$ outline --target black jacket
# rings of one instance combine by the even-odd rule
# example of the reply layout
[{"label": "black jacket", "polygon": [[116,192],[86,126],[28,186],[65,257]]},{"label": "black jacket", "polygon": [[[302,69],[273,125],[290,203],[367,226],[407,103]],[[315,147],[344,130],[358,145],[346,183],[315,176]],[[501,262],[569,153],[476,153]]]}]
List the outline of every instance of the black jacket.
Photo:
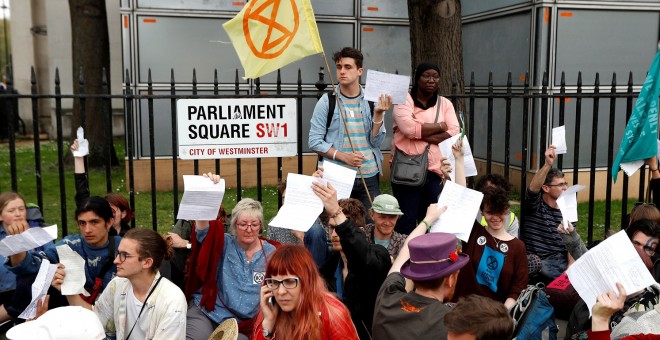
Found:
[{"label": "black jacket", "polygon": [[[361,339],[370,339],[375,301],[380,287],[384,281],[391,266],[391,260],[387,249],[379,245],[369,243],[364,232],[357,227],[352,221],[348,220],[334,228],[338,236],[348,263],[348,272],[343,287],[343,301],[351,313],[352,318]],[[338,265],[341,261],[341,256],[339,252],[334,252],[320,269],[322,275],[326,281],[329,289],[333,292],[337,292],[335,273]]]}]

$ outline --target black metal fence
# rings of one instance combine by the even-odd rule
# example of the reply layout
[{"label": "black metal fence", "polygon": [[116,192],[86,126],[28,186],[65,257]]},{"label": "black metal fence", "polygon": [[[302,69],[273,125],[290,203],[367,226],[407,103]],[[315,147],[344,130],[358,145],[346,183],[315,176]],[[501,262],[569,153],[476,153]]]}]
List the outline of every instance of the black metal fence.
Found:
[{"label": "black metal fence", "polygon": [[[519,188],[526,188],[528,169],[535,169],[537,165],[531,153],[542,155],[547,145],[550,101],[558,100],[558,125],[564,125],[566,116],[573,115],[574,121],[574,136],[573,153],[579,156],[581,123],[585,119],[591,119],[590,163],[588,167],[579,167],[579,157],[574,156],[572,164],[566,164],[560,154],[556,166],[573,173],[573,183],[577,184],[579,171],[589,171],[589,198],[588,231],[589,241],[593,240],[594,204],[597,169],[597,153],[600,148],[606,147],[607,163],[605,230],[611,228],[612,194],[611,165],[615,152],[614,128],[623,129],[631,114],[633,102],[638,93],[634,91],[632,72],[624,86],[618,86],[615,73],[606,89],[600,85],[598,73],[592,86],[583,86],[581,74],[577,75],[577,85],[567,86],[562,72],[560,86],[550,87],[545,73],[540,87],[531,87],[527,74],[523,86],[513,86],[509,72],[507,84],[494,86],[491,73],[487,86],[477,86],[472,75],[464,93],[457,93],[455,83],[452,92],[444,95],[457,105],[462,100],[467,112],[468,138],[475,154],[485,154],[486,171],[491,172],[494,166],[501,166],[505,177],[510,178],[512,169],[521,170]],[[107,144],[112,142],[111,99],[119,98],[124,101],[128,198],[131,206],[135,206],[134,167],[136,125],[133,112],[136,101],[147,101],[152,208],[153,228],[157,227],[154,121],[157,117],[153,107],[154,100],[170,100],[172,122],[176,122],[176,100],[184,98],[245,98],[264,97],[259,79],[254,82],[254,95],[241,94],[238,71],[235,76],[234,93],[230,95],[222,94],[216,71],[212,86],[213,94],[199,94],[194,69],[191,86],[186,87],[188,94],[183,94],[171,71],[170,94],[154,94],[150,71],[146,94],[135,93],[128,70],[125,75],[123,94],[111,94],[105,77],[101,94],[88,94],[85,90],[84,79],[79,80],[80,95],[61,94],[59,71],[55,73],[55,94],[37,94],[36,75],[32,69],[31,94],[19,94],[14,91],[10,75],[6,91],[0,94],[0,102],[5,104],[0,113],[10,117],[17,116],[16,100],[30,100],[32,104],[33,136],[37,204],[43,208],[42,175],[39,115],[38,101],[45,99],[54,100],[59,182],[61,193],[65,192],[65,176],[62,116],[62,99],[69,99],[80,102],[82,127],[86,127],[85,101],[93,98],[102,100]],[[304,98],[318,98],[327,86],[321,73],[315,87],[303,86],[299,70],[295,95],[283,94],[279,73],[274,93],[265,97],[295,97],[297,101],[298,142],[297,171],[302,174],[304,141],[302,102]],[[8,154],[11,183],[0,183],[0,191],[20,191],[16,165],[16,119],[6,119],[8,147],[0,149]],[[178,168],[176,123],[171,131],[173,184],[172,205],[175,217],[178,210]],[[62,234],[67,235],[67,207],[65,194],[60,196]],[[623,174],[622,216],[628,211],[628,177]],[[261,180],[262,166],[261,159],[256,159],[258,200],[262,199],[263,184]],[[503,162],[495,162],[493,154],[494,141],[501,143],[503,138]],[[105,158],[105,170],[108,192],[112,191],[110,153]],[[241,159],[236,159],[237,200],[241,200]],[[616,102],[625,102],[625,120],[616,121]],[[483,132],[486,136],[486,150],[475,149],[475,138],[478,132],[480,140]],[[494,122],[504,120],[504,135],[495,137],[493,131]],[[521,137],[519,150],[512,150],[512,132],[519,132]],[[516,113],[517,119],[512,119],[512,101],[522,101],[521,112]],[[645,174],[642,170],[639,188],[639,200],[644,201]],[[511,165],[511,151],[520,153],[521,165]],[[487,104],[486,112],[476,113],[476,102],[485,100]],[[475,122],[485,118],[486,131],[475,131]],[[599,131],[599,119],[608,119],[608,131]],[[584,99],[591,100],[592,112],[582,112]],[[282,158],[277,158],[277,179],[282,179]],[[566,104],[568,99],[575,100],[574,112],[567,112]],[[607,133],[607,145],[598,142],[598,133]],[[221,173],[220,160],[215,161],[215,173]],[[600,110],[600,101],[604,101],[609,109]],[[198,175],[199,165],[194,161],[194,172]],[[495,116],[496,111],[503,112],[503,116]],[[277,203],[282,204],[280,196]]]}]

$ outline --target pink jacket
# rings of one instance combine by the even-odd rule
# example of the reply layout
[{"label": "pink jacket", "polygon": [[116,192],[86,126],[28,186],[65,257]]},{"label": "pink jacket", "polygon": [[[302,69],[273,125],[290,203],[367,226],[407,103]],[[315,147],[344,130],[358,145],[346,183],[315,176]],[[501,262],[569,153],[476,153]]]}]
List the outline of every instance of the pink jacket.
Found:
[{"label": "pink jacket", "polygon": [[[437,105],[425,110],[414,106],[412,97],[408,93],[406,103],[395,105],[393,113],[394,123],[394,133],[392,141],[392,152],[395,152],[395,147],[409,155],[421,154],[425,149],[428,143],[420,138],[422,137],[421,131],[423,123],[434,123],[436,111],[436,106],[441,104],[437,122],[445,122],[449,128],[448,133],[453,136],[460,132],[460,126],[452,102],[446,98],[441,97]],[[429,163],[428,170],[435,172],[442,177],[440,169],[441,152],[437,144],[431,144],[429,151]]]}]

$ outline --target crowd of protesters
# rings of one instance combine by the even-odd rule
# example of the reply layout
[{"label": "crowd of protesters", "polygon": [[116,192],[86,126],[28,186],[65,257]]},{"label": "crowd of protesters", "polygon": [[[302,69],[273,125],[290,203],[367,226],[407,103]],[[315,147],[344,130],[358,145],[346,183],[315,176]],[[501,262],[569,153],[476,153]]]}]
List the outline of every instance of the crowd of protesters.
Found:
[{"label": "crowd of protesters", "polygon": [[[524,226],[510,208],[508,179],[494,173],[481,176],[475,188],[484,196],[467,241],[461,241],[452,233],[429,231],[447,209],[436,204],[451,171],[456,184],[465,186],[462,138],[452,145],[454,169],[437,144],[460,133],[461,127],[451,101],[438,95],[440,69],[432,62],[417,65],[406,103],[392,106],[392,99],[384,94],[372,107],[358,81],[363,72],[361,51],[347,47],[333,54],[338,82],[335,96],[323,95],[314,109],[309,134],[309,146],[326,161],[358,170],[350,198],[339,200],[332,184],[317,180],[311,188],[325,209],[307,232],[267,226],[261,202],[248,198],[239,201],[228,216],[222,206],[216,220],[178,221],[170,234],[162,236],[152,230],[130,229],[133,212],[122,195],[90,196],[83,157],[74,157],[77,207],[74,217],[81,233],[67,236],[57,242],[0,259],[0,321],[18,324],[6,332],[9,339],[28,339],[38,334],[57,339],[434,339],[505,339],[513,337],[515,326],[509,313],[528,284],[552,282],[589,249],[580,239],[574,223],[565,224],[557,201],[568,185],[561,170],[554,167],[556,155],[552,145],[545,152],[543,164],[523,193],[521,210]],[[660,212],[656,207],[660,183],[656,157],[646,160],[652,174],[650,186],[654,202],[635,206],[623,229],[656,283],[639,292],[626,292],[620,284],[615,291],[603,292],[592,307],[577,297],[567,308],[570,315],[567,338],[603,338],[654,339],[660,332]],[[425,178],[420,185],[392,184],[393,195],[381,194],[379,185],[383,167],[390,166],[380,151],[387,128],[393,128],[392,151],[413,155],[429,152]],[[26,200],[16,192],[0,194],[0,239],[46,225],[39,214],[30,214]],[[36,319],[22,323],[18,316],[31,302],[31,286],[44,259],[57,266],[47,298],[38,303]],[[63,295],[63,283],[74,273],[60,262],[56,246],[67,245],[84,260],[85,294]],[[394,127],[384,127],[383,114],[393,108]],[[219,174],[205,173],[210,185],[220,181]],[[322,166],[312,176],[324,178]],[[286,201],[286,184],[278,188]],[[75,152],[80,146],[75,140],[70,149]],[[91,321],[80,324],[75,319]]]}]

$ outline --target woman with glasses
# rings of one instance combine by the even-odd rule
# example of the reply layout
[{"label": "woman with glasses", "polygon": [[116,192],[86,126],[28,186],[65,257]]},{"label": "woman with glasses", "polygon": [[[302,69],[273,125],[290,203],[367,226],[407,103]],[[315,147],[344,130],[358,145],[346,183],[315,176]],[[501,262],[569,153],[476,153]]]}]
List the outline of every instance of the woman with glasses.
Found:
[{"label": "woman with glasses", "polygon": [[[117,269],[116,275],[93,305],[86,302],[78,295],[68,295],[67,299],[70,305],[83,307],[94,311],[109,336],[118,339],[185,339],[185,329],[187,304],[183,292],[173,283],[159,274],[159,269],[163,260],[172,256],[172,247],[157,232],[147,229],[131,229],[124,236],[119,245],[114,261]],[[53,279],[53,286],[60,290],[66,274],[64,266],[60,263]]]},{"label": "woman with glasses", "polygon": [[310,254],[303,246],[285,245],[275,251],[269,261],[266,270],[264,284],[260,290],[260,311],[257,318],[252,338],[257,340],[268,339],[290,339],[294,340],[311,339],[358,339],[356,331],[347,308],[336,298],[328,292],[324,282],[320,275]]},{"label": "woman with glasses", "polygon": [[428,163],[425,182],[418,186],[394,183],[396,178],[393,178],[392,188],[393,194],[397,199],[404,214],[397,220],[396,231],[403,234],[409,234],[425,216],[428,206],[436,202],[442,189],[443,175],[441,169],[444,158],[438,146],[439,143],[461,132],[458,120],[451,101],[438,95],[440,71],[437,65],[425,62],[417,66],[412,88],[407,97],[406,104],[395,105],[393,113],[394,123],[393,130],[392,153],[402,152],[408,155],[418,155],[428,152]]},{"label": "woman with glasses", "polygon": [[[239,331],[243,334],[250,334],[252,330],[252,319],[259,311],[259,290],[263,283],[268,255],[274,251],[275,247],[259,238],[263,224],[263,211],[260,202],[246,198],[237,203],[231,214],[230,233],[224,233],[223,221],[196,221],[191,238],[192,252],[189,264],[189,275],[186,285],[186,296],[192,298],[188,311],[186,336],[190,339],[207,339],[218,325],[226,319],[235,318],[239,325]],[[209,173],[204,175],[216,184],[220,180],[220,176]],[[239,339],[248,337],[240,334]]]}]

